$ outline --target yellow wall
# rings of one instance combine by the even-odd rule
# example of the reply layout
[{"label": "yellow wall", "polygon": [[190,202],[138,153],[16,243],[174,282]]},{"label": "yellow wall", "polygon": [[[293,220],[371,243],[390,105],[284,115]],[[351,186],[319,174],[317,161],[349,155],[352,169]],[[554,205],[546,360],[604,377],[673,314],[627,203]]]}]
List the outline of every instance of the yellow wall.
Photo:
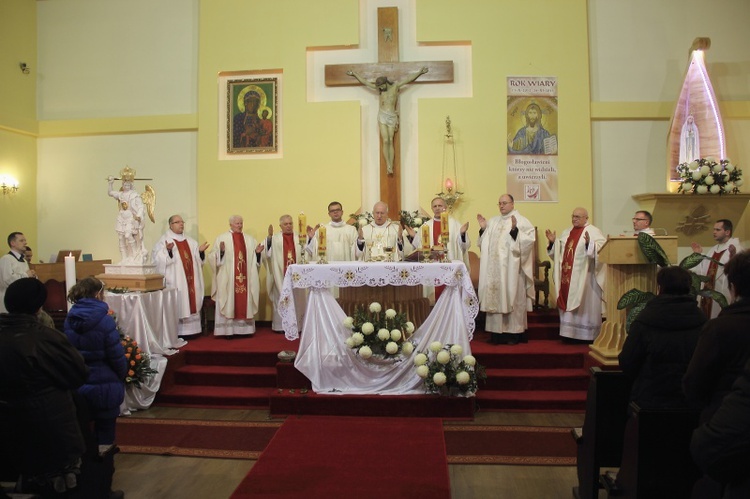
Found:
[{"label": "yellow wall", "polygon": [[[0,195],[0,247],[5,248],[6,236],[13,231],[24,231],[31,246],[36,244],[37,219],[36,206],[36,164],[37,160],[35,134],[37,129],[36,114],[36,3],[23,0],[4,0],[0,6],[0,89],[0,177],[8,175],[16,179],[20,185],[19,191],[12,195]],[[19,67],[19,62],[26,62],[31,68],[30,75],[23,74]]]}]

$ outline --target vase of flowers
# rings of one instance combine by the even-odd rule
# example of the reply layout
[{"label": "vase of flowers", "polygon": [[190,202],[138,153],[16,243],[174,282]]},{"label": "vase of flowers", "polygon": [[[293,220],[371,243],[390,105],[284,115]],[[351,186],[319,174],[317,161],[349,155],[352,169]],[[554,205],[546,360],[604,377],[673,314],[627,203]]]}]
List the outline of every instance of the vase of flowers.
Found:
[{"label": "vase of flowers", "polygon": [[717,162],[713,157],[699,158],[689,163],[682,163],[676,167],[681,179],[677,192],[699,194],[736,194],[740,192],[739,188],[742,184],[742,170],[731,163],[730,159],[723,159]]},{"label": "vase of flowers", "polygon": [[414,363],[418,376],[424,380],[425,388],[427,392],[441,395],[469,397],[475,395],[478,389],[478,381],[486,378],[486,373],[484,367],[478,364],[472,355],[463,356],[463,350],[460,345],[452,344],[444,344],[437,341],[431,343],[427,353],[421,352],[415,356]]},{"label": "vase of flowers", "polygon": [[405,356],[409,356],[413,353],[414,345],[408,340],[413,335],[415,327],[412,322],[408,321],[405,313],[400,313],[390,308],[384,311],[379,302],[372,302],[367,308],[357,307],[353,315],[348,317],[344,321],[344,326],[352,330],[352,334],[346,339],[347,346],[355,350],[360,357],[366,360],[374,358],[392,360]]}]

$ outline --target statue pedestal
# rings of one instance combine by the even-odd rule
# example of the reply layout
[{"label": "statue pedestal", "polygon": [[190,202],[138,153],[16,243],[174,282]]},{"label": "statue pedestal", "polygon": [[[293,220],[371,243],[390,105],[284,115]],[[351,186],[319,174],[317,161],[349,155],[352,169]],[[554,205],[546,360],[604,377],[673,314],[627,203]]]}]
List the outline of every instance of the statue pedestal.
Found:
[{"label": "statue pedestal", "polygon": [[104,282],[108,288],[126,288],[131,291],[152,291],[159,290],[164,288],[164,276],[160,274],[156,273],[156,265],[123,264],[104,264],[105,273],[95,276]]}]

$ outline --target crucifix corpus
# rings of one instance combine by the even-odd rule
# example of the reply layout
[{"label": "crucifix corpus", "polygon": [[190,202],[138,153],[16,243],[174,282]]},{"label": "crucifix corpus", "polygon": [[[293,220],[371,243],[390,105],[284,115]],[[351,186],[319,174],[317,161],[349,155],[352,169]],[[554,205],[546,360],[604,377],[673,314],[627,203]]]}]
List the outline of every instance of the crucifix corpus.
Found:
[{"label": "crucifix corpus", "polygon": [[398,213],[400,205],[400,145],[397,132],[399,127],[398,98],[401,87],[409,83],[453,83],[453,61],[399,62],[399,47],[398,7],[378,8],[378,63],[325,65],[325,86],[348,86],[361,84],[379,92],[379,105],[378,120],[380,135],[380,186],[381,200],[387,203],[391,209],[391,213]]}]

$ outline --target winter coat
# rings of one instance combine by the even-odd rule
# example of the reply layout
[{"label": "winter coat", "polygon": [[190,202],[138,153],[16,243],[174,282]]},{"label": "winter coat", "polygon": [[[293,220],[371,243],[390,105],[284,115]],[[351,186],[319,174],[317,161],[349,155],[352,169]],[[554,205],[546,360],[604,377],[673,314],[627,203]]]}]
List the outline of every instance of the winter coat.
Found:
[{"label": "winter coat", "polygon": [[93,416],[98,418],[115,417],[119,414],[119,407],[124,399],[124,381],[127,371],[127,364],[124,351],[114,318],[108,314],[109,308],[105,302],[91,298],[84,298],[75,303],[68,313],[64,326],[65,333],[72,344],[81,352],[90,371],[87,381],[79,390],[91,407]]},{"label": "winter coat", "polygon": [[623,371],[632,381],[631,400],[637,402],[641,408],[673,408],[686,407],[687,403],[682,390],[682,379],[695,349],[699,334],[707,319],[698,307],[695,299],[688,295],[659,295],[650,300],[632,324],[619,357],[620,366]]}]

